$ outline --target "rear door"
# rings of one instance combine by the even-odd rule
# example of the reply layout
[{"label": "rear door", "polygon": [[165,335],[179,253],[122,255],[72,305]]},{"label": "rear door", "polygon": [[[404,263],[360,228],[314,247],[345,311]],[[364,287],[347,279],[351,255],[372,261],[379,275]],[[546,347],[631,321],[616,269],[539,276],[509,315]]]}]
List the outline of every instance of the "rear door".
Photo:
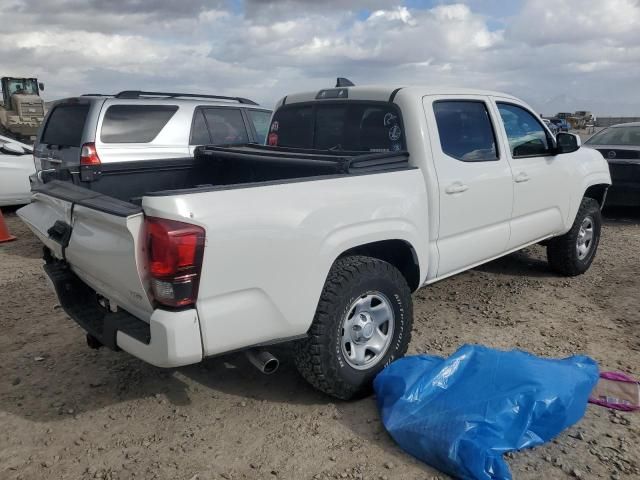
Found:
[{"label": "rear door", "polygon": [[440,226],[437,243],[440,258],[437,277],[446,276],[504,253],[509,239],[513,195],[512,176],[508,158],[497,140],[497,122],[491,111],[489,98],[481,96],[428,96],[423,99],[423,104],[429,127],[433,156],[439,188],[439,206]]},{"label": "rear door", "polygon": [[34,157],[36,165],[36,170],[43,170],[76,167],[80,164],[80,153],[82,144],[86,142],[92,142],[95,134],[95,121],[91,120],[97,116],[103,100],[99,100],[89,97],[80,97],[62,101],[54,106],[47,115],[42,131],[34,148]]},{"label": "rear door", "polygon": [[192,124],[189,149],[192,156],[196,146],[205,145],[235,145],[251,143],[255,142],[253,131],[248,119],[241,108],[229,107],[212,107],[202,106],[195,110]]},{"label": "rear door", "polygon": [[74,272],[95,291],[109,300],[112,306],[120,306],[135,316],[148,321],[153,310],[147,288],[146,269],[143,252],[144,220],[141,208],[65,182],[53,181],[35,188],[32,203],[18,211],[18,215],[50,250],[55,258],[66,261]]}]

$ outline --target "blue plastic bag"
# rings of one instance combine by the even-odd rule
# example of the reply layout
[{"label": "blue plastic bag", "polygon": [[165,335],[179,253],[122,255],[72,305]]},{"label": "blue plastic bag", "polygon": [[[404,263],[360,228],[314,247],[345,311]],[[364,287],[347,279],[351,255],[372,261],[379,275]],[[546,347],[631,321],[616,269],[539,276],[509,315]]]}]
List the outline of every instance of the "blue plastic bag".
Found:
[{"label": "blue plastic bag", "polygon": [[511,479],[510,471],[502,456],[506,452],[536,446],[548,441],[584,416],[589,396],[598,379],[598,365],[587,356],[574,356],[561,360],[543,359],[521,351],[500,351],[481,346],[465,345],[448,358],[423,355],[406,357],[392,363],[375,378],[374,387],[384,426],[397,443],[407,452],[436,468],[453,476],[465,479]]}]

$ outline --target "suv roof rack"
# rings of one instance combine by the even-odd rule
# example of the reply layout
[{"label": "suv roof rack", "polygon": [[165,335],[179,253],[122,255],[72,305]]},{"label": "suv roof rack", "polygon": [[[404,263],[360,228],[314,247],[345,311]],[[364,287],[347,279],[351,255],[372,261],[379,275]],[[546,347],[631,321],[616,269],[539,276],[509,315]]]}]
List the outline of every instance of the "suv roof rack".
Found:
[{"label": "suv roof rack", "polygon": [[241,97],[221,96],[217,95],[195,94],[184,93],[162,92],[143,91],[135,90],[126,90],[120,92],[114,96],[115,98],[136,99],[145,96],[151,96],[173,98],[179,97],[212,99],[236,101],[241,104],[258,105],[255,101]]}]

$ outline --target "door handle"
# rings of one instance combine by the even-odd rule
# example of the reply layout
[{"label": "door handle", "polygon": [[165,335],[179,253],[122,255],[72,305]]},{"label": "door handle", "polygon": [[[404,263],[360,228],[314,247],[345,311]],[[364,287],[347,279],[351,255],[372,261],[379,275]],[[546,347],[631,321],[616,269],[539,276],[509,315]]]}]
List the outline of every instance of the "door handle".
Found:
[{"label": "door handle", "polygon": [[514,179],[516,183],[521,183],[526,182],[530,180],[530,177],[524,172],[520,172],[520,173],[516,175]]},{"label": "door handle", "polygon": [[465,192],[467,190],[468,190],[469,186],[461,183],[462,182],[455,182],[447,187],[444,191],[448,194],[453,194]]}]

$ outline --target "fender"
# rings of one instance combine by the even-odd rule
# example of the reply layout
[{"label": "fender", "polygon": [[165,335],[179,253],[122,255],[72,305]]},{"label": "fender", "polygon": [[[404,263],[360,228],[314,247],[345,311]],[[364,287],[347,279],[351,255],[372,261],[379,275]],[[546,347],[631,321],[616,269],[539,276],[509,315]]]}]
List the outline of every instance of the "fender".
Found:
[{"label": "fender", "polygon": [[604,171],[595,172],[586,174],[582,179],[582,181],[575,189],[571,196],[571,204],[569,208],[567,217],[565,221],[565,231],[561,233],[564,234],[569,231],[577,214],[584,195],[587,190],[595,185],[611,185],[611,176],[608,169]]},{"label": "fender", "polygon": [[572,191],[568,213],[565,223],[565,230],[562,234],[566,233],[570,229],[572,225],[586,191],[591,187],[597,185],[611,185],[612,182],[607,162],[598,151],[586,148],[581,148],[578,169],[581,181],[575,187]]},{"label": "fender", "polygon": [[[346,252],[355,248],[372,243],[391,240],[399,240],[408,244],[415,254],[420,274],[419,285],[423,285],[426,281],[428,262],[428,252],[425,239],[428,238],[428,227],[426,223],[420,227],[404,219],[379,219],[340,227],[330,232],[325,238],[318,256],[317,271],[322,273],[315,277],[314,282],[311,288],[316,294],[314,305],[318,303],[324,284],[332,266],[337,259]],[[308,320],[310,327],[312,318]]]}]

